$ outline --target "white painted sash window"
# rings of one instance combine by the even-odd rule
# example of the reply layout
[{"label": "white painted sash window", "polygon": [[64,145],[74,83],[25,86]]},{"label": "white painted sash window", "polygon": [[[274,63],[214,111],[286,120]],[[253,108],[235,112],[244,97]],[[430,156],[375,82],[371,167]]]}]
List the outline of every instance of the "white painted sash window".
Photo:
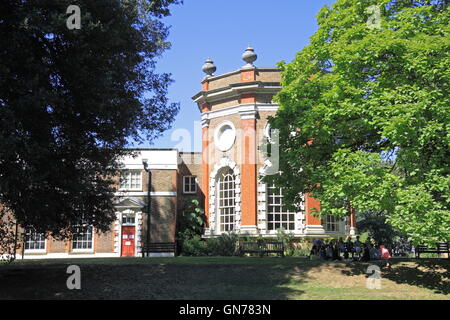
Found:
[{"label": "white painted sash window", "polygon": [[184,176],[183,179],[183,193],[188,194],[194,194],[198,191],[197,190],[196,176]]},{"label": "white painted sash window", "polygon": [[339,232],[339,230],[340,220],[334,216],[329,214],[325,216],[325,226],[324,224],[325,231],[330,232]]},{"label": "white painted sash window", "polygon": [[120,189],[123,190],[142,190],[142,182],[141,171],[133,170],[135,171],[126,171],[122,172],[122,174],[120,178]]},{"label": "white painted sash window", "polygon": [[43,233],[39,233],[35,232],[35,229],[31,227],[27,227],[25,230],[25,250],[34,251],[45,251],[46,245],[46,241],[45,236]]},{"label": "white painted sash window", "polygon": [[219,222],[220,232],[226,232],[233,231],[235,228],[235,183],[234,179],[233,172],[229,167],[222,175],[218,180],[218,203],[219,215],[220,219]]},{"label": "white painted sash window", "polygon": [[295,230],[295,213],[287,210],[283,205],[283,198],[282,189],[276,187],[273,184],[268,186],[267,190],[268,194],[268,205],[267,203],[268,215],[267,220],[268,226],[268,230],[276,230],[280,229],[289,230]]},{"label": "white painted sash window", "polygon": [[89,251],[93,250],[93,226],[76,226],[73,228],[72,245],[73,250],[85,251]]}]

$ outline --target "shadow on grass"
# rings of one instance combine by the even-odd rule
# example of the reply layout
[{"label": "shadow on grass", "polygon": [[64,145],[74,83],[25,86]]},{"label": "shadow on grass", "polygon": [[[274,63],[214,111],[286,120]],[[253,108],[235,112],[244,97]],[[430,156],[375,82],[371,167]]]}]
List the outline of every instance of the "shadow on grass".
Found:
[{"label": "shadow on grass", "polygon": [[[176,300],[180,299],[207,300],[233,300],[237,299],[248,300],[284,300],[294,295],[299,296],[306,293],[299,288],[308,279],[307,272],[312,268],[316,267],[318,263],[304,263],[273,258],[267,258],[248,260],[253,258],[231,258],[229,263],[220,260],[214,263],[191,263],[187,260],[182,263],[131,263],[102,263],[94,264],[80,263],[81,273],[81,290],[67,290],[66,281],[69,276],[66,271],[68,265],[78,263],[78,261],[67,262],[12,264],[5,267],[0,267],[0,299],[149,299],[153,300],[163,299]],[[299,280],[295,280],[295,287],[289,286],[293,276]]]},{"label": "shadow on grass", "polygon": [[348,270],[342,270],[342,274],[350,276],[351,275],[359,275],[366,274],[367,268],[370,264],[374,264],[381,267],[381,275],[383,279],[388,279],[398,284],[406,284],[432,290],[434,293],[448,295],[450,292],[450,261],[443,259],[430,259],[426,260],[406,259],[397,260],[393,259],[391,262],[392,267],[388,268],[384,267],[384,263],[379,261],[375,261],[371,263],[353,263],[348,264]]}]

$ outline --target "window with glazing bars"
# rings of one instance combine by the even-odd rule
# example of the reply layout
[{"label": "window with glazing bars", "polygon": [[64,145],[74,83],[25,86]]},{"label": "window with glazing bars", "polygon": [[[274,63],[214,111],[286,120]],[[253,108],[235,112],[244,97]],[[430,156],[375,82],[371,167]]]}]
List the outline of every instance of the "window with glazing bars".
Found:
[{"label": "window with glazing bars", "polygon": [[186,193],[190,193],[192,194],[197,192],[197,189],[196,176],[184,176],[183,179],[183,192]]},{"label": "window with glazing bars", "polygon": [[37,233],[34,228],[28,226],[25,230],[25,250],[45,250],[45,235],[42,233]]},{"label": "window with glazing bars", "polygon": [[282,189],[276,187],[272,184],[270,184],[267,189],[268,196],[267,201],[267,211],[268,217],[267,215],[268,230],[276,230],[280,229],[289,230],[295,230],[295,213],[291,212],[284,208],[283,203],[283,198]]},{"label": "window with glazing bars", "polygon": [[338,232],[339,230],[339,223],[340,223],[339,219],[332,215],[326,215],[325,218],[325,230],[329,232]]},{"label": "window with glazing bars", "polygon": [[140,190],[142,189],[141,176],[141,172],[139,171],[124,171],[126,172],[122,172],[122,174],[120,178],[120,189],[136,190]]},{"label": "window with glazing bars", "polygon": [[73,229],[74,232],[72,238],[72,248],[76,250],[89,250],[93,248],[93,226],[75,226]]},{"label": "window with glazing bars", "polygon": [[235,227],[235,184],[234,177],[231,170],[232,169],[228,169],[218,180],[218,207],[219,215],[220,231],[233,231]]}]

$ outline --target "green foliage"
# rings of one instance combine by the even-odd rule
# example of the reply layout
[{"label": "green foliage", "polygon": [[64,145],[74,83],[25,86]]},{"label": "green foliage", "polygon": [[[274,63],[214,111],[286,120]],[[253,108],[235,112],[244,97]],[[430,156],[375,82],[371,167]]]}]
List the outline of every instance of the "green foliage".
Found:
[{"label": "green foliage", "polygon": [[[271,122],[272,129],[279,129],[280,143],[280,170],[290,174],[270,176],[277,185],[284,187],[285,196],[290,204],[301,202],[299,193],[310,193],[321,201],[321,213],[330,213],[340,217],[348,214],[349,201],[358,212],[374,211],[381,212],[392,227],[407,235],[414,243],[434,243],[440,241],[450,241],[450,151],[450,100],[449,96],[450,72],[450,11],[446,0],[426,0],[408,1],[404,0],[338,0],[330,7],[325,6],[318,15],[319,30],[311,37],[311,41],[290,64],[280,63],[283,87],[276,98],[281,107]],[[366,9],[374,4],[381,9],[381,25],[379,29],[366,26],[370,16]]]},{"label": "green foliage", "polygon": [[222,233],[219,237],[213,238],[207,240],[209,250],[209,254],[213,256],[234,256],[238,254],[238,243],[239,239],[237,235],[233,233]]},{"label": "green foliage", "polygon": [[285,250],[285,255],[289,256],[293,256],[295,248],[293,243],[294,239],[294,235],[291,233],[286,232],[283,228],[279,228],[281,229],[277,229],[277,241],[282,242],[284,246]]},{"label": "green foliage", "polygon": [[224,233],[219,236],[214,238],[210,238],[206,240],[202,240],[199,235],[194,235],[190,237],[186,237],[182,239],[182,245],[181,254],[185,256],[234,256],[238,255],[238,243],[239,239],[237,235],[233,233]]},{"label": "green foliage", "polygon": [[215,256],[233,256],[237,254],[237,247],[239,239],[237,235],[233,233],[225,233],[220,235],[219,237],[202,240],[201,237],[203,230],[205,218],[204,211],[199,205],[199,201],[195,199],[191,199],[185,204],[184,213],[178,220],[177,225],[177,239],[181,246],[181,254],[188,256],[202,256],[206,255]]},{"label": "green foliage", "polygon": [[298,242],[294,243],[294,248],[292,254],[292,256],[304,257],[309,256],[310,253],[312,248],[312,244],[311,241],[300,241],[302,242]]},{"label": "green foliage", "polygon": [[190,199],[184,204],[184,208],[182,211],[182,215],[179,216],[177,220],[177,230],[178,238],[189,238],[195,235],[202,235],[205,219],[204,210],[200,207],[198,199]]},{"label": "green foliage", "polygon": [[386,218],[384,214],[377,212],[368,211],[363,213],[362,213],[358,220],[356,226],[359,233],[364,232],[361,236],[360,240],[363,242],[362,237],[366,232],[368,238],[372,239],[376,243],[382,243],[386,245],[392,244],[397,238],[401,236],[401,233],[399,232],[386,222]]},{"label": "green foliage", "polygon": [[368,231],[364,232],[362,232],[359,236],[360,238],[359,239],[361,243],[365,243],[369,238],[370,240],[370,235]]},{"label": "green foliage", "polygon": [[[205,219],[204,210],[199,205],[199,201],[196,199],[191,199],[185,202],[182,214],[177,217],[177,226],[176,237],[179,248],[178,248],[182,255],[198,255],[196,253],[202,253],[199,255],[206,255],[206,244],[201,239]],[[193,248],[197,248],[199,250],[194,250]]]},{"label": "green foliage", "polygon": [[204,256],[208,255],[209,251],[208,245],[206,241],[202,240],[200,236],[196,235],[192,237],[183,239],[182,244],[182,249],[181,254],[184,256]]},{"label": "green foliage", "polygon": [[[72,225],[81,222],[91,224],[103,231],[108,230],[115,219],[113,182],[120,168],[120,158],[131,153],[125,149],[131,141],[150,141],[169,128],[180,106],[168,102],[167,89],[172,80],[169,74],[158,74],[155,69],[157,59],[171,44],[167,42],[168,30],[161,19],[169,14],[169,5],[180,2],[176,0],[151,1],[147,0],[76,0],[39,0],[31,1],[1,0],[0,5],[0,162],[0,203],[6,206],[21,225],[32,225],[39,232],[51,231],[55,237],[61,232],[65,235]],[[71,4],[79,5],[81,13],[81,29],[70,30],[66,23],[69,16],[66,11]]]}]

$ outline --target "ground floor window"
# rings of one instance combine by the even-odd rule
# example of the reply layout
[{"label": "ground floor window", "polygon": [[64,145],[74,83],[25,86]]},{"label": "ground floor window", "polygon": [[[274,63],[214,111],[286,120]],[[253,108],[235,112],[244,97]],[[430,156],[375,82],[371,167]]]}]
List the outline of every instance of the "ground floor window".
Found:
[{"label": "ground floor window", "polygon": [[325,216],[324,225],[325,231],[330,232],[337,232],[339,231],[339,227],[340,221],[337,217],[328,214],[328,215]]},{"label": "ground floor window", "polygon": [[218,209],[220,221],[220,231],[224,232],[233,231],[235,227],[235,183],[233,174],[232,170],[229,168],[223,172],[218,179]]},{"label": "ground floor window", "polygon": [[45,250],[46,241],[45,236],[43,233],[37,233],[34,228],[28,226],[25,230],[25,250]]},{"label": "ground floor window", "polygon": [[268,186],[268,203],[267,207],[268,213],[267,219],[268,225],[268,230],[276,230],[280,229],[289,230],[295,230],[295,213],[288,210],[284,207],[283,203],[283,199],[282,188],[274,187],[276,186],[272,184]]},{"label": "ground floor window", "polygon": [[91,250],[93,247],[93,226],[75,226],[73,229],[72,244],[72,248],[75,250]]}]

